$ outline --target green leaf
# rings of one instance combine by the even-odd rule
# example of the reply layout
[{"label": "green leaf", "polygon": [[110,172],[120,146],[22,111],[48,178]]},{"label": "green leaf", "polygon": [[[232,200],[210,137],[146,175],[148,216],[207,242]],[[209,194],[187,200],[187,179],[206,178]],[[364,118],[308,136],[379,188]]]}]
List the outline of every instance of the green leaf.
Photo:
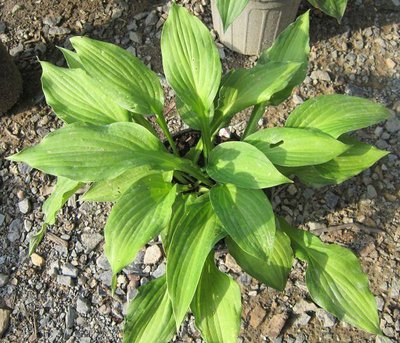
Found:
[{"label": "green leaf", "polygon": [[314,7],[318,8],[322,11],[330,16],[334,17],[340,22],[343,16],[347,6],[347,0],[308,0]]},{"label": "green leaf", "polygon": [[382,334],[379,325],[378,313],[375,299],[368,287],[368,278],[363,272],[356,256],[349,250],[335,244],[325,244],[317,237],[305,231],[296,229],[291,227],[284,221],[280,220],[282,229],[289,235],[297,258],[307,262],[306,279],[306,283],[312,298],[317,304],[340,319],[366,331],[376,334]]},{"label": "green leaf", "polygon": [[105,126],[97,126],[86,124],[72,124],[51,133],[43,139],[41,143],[31,148],[27,148],[16,154],[7,158],[14,161],[22,161],[47,173],[65,177],[78,181],[84,181],[88,182],[114,178],[131,168],[145,165],[158,170],[171,170],[184,161],[165,152],[164,147],[158,139],[143,127],[134,123],[115,123]]},{"label": "green leaf", "polygon": [[175,333],[175,324],[171,302],[168,295],[167,286],[165,276],[151,281],[145,285],[139,288],[139,293],[130,304],[126,315],[124,329],[124,343],[167,343],[172,339]]},{"label": "green leaf", "polygon": [[162,114],[164,100],[162,88],[157,75],[143,64],[140,60],[127,51],[113,44],[102,42],[84,37],[75,36],[70,39],[84,68],[95,80],[99,88],[105,92],[116,102],[124,108],[132,112],[146,115],[153,114]]},{"label": "green leaf", "polygon": [[115,275],[127,265],[133,261],[137,253],[145,244],[156,236],[167,226],[171,216],[172,210],[172,205],[175,199],[176,189],[170,182],[165,182],[162,174],[155,174],[146,176],[135,183],[125,192],[114,206],[111,212],[104,230],[105,236],[105,254],[109,261]]},{"label": "green leaf", "polygon": [[222,117],[225,123],[236,113],[254,105],[266,102],[271,99],[272,96],[285,88],[296,73],[301,64],[296,62],[286,63],[270,62],[264,65],[259,65],[250,69],[238,69],[231,72],[224,77],[219,93],[219,97],[217,110]]},{"label": "green leaf", "polygon": [[313,165],[324,163],[336,157],[345,151],[350,147],[319,130],[308,129],[284,128],[276,127],[278,128],[269,128],[261,130],[247,137],[245,141],[251,144],[264,153],[267,158],[273,163],[278,165],[291,167]]},{"label": "green leaf", "polygon": [[192,111],[190,107],[183,102],[177,95],[175,98],[176,104],[176,108],[183,122],[189,126],[189,127],[199,131],[202,130],[203,126],[202,122],[200,120],[199,116],[197,116],[195,112]]},{"label": "green leaf", "polygon": [[68,123],[83,122],[100,125],[121,121],[129,121],[130,117],[128,112],[113,102],[111,98],[104,92],[99,87],[98,83],[91,78],[83,69],[70,69],[57,67],[47,62],[41,62],[43,72],[41,80],[44,93],[46,98],[46,102],[51,106],[58,117]]},{"label": "green leaf", "polygon": [[328,95],[314,98],[305,102],[294,110],[286,121],[285,127],[312,128],[318,129],[336,138],[345,133],[373,125],[389,117],[390,113],[384,106],[375,103],[366,99],[341,95]]},{"label": "green leaf", "polygon": [[309,43],[309,10],[305,13],[298,17],[296,21],[288,26],[277,38],[271,47],[263,52],[258,60],[257,65],[263,65],[269,62],[299,62],[301,64],[297,72],[293,74],[291,79],[285,88],[272,96],[268,103],[276,106],[289,97],[294,87],[300,85],[306,77],[308,65],[308,59],[310,50]]},{"label": "green leaf", "polygon": [[62,52],[64,57],[67,62],[69,68],[73,69],[77,68],[84,69],[84,68],[78,55],[78,54],[70,50],[60,47],[57,48]]},{"label": "green leaf", "polygon": [[333,184],[338,184],[343,182],[360,173],[371,166],[380,159],[390,153],[389,152],[381,150],[369,145],[348,137],[340,139],[345,143],[351,146],[346,152],[326,163],[320,165],[298,168],[288,168],[283,171],[289,174],[295,174],[305,184],[316,187]]},{"label": "green leaf", "polygon": [[191,305],[191,309],[195,317],[196,325],[199,329],[205,342],[210,342],[227,343],[236,342],[240,331],[240,322],[242,309],[241,302],[241,294],[239,285],[230,277],[219,271],[216,267],[214,262],[213,253],[211,253],[205,263],[195,295]]},{"label": "green leaf", "polygon": [[185,8],[172,4],[167,21],[164,24],[161,41],[161,46],[164,70],[168,82],[175,91],[177,95],[198,117],[193,119],[197,124],[195,125],[204,127],[204,123],[208,123],[212,113],[211,108],[220,83],[222,70],[218,52],[213,40],[206,26],[198,19],[189,13]]},{"label": "green leaf", "polygon": [[193,194],[178,194],[172,207],[172,214],[171,219],[168,225],[162,233],[162,238],[163,248],[168,256],[168,251],[174,234],[179,222],[182,218],[186,212],[186,206],[196,199]]},{"label": "green leaf", "polygon": [[276,289],[280,291],[284,290],[293,262],[293,252],[290,245],[290,240],[286,234],[280,230],[277,229],[273,245],[273,249],[267,260],[249,254],[242,250],[229,236],[225,239],[227,243],[229,253],[231,254],[239,265],[245,272],[268,286]]},{"label": "green leaf", "polygon": [[271,253],[273,248],[275,233],[275,220],[272,207],[267,197],[262,190],[253,190],[241,188],[231,185],[220,185],[211,189],[210,194],[211,202],[215,212],[229,236],[246,252],[251,255],[267,260]]},{"label": "green leaf", "polygon": [[56,216],[58,212],[72,195],[80,188],[84,185],[83,184],[63,177],[58,177],[57,183],[53,192],[44,203],[42,208],[45,218],[41,228],[33,237],[32,235],[29,245],[29,256],[33,253],[42,240],[46,232],[48,225],[53,225],[56,220]]},{"label": "green leaf", "polygon": [[107,180],[101,180],[92,184],[90,188],[84,195],[80,200],[87,201],[91,201],[110,202],[118,200],[125,191],[134,183],[140,179],[150,174],[159,173],[159,172],[152,170],[146,165],[129,169],[121,174],[115,178]]},{"label": "green leaf", "polygon": [[189,308],[199,282],[204,264],[209,253],[217,241],[223,237],[222,233],[210,203],[208,193],[186,206],[186,213],[178,223],[171,241],[169,249],[168,261],[166,273],[167,277],[168,291],[173,305],[175,320],[178,328]]},{"label": "green leaf", "polygon": [[225,32],[228,28],[234,21],[242,12],[247,5],[249,1],[250,0],[216,0],[216,5],[217,7],[223,23],[224,30]]},{"label": "green leaf", "polygon": [[258,189],[270,187],[289,182],[292,182],[279,172],[262,152],[250,144],[243,142],[227,142],[219,145],[212,150],[209,159],[209,163],[207,167],[207,172],[211,178],[221,183],[231,183],[244,188]]}]

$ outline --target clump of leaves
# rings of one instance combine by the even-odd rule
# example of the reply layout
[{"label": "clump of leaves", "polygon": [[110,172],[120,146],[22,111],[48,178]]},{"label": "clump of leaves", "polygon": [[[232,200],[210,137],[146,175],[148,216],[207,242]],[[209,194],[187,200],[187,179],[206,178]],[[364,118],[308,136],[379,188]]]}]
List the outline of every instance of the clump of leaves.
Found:
[{"label": "clump of leaves", "polygon": [[[183,8],[173,4],[161,38],[164,70],[167,80],[176,93],[176,101],[181,118],[192,128],[201,132],[201,140],[184,156],[180,156],[166,124],[163,112],[163,91],[156,74],[128,52],[114,45],[81,37],[70,39],[76,52],[62,50],[70,68],[62,68],[43,62],[43,87],[47,102],[66,125],[50,134],[38,145],[25,149],[8,159],[22,162],[58,177],[56,189],[44,205],[45,223],[31,243],[31,253],[44,235],[47,225],[54,224],[57,212],[74,192],[86,183],[92,184],[82,200],[115,202],[105,228],[105,252],[114,273],[113,289],[117,273],[133,261],[139,250],[160,234],[167,259],[166,274],[140,288],[127,313],[124,338],[126,342],[166,342],[171,340],[189,310],[193,312],[198,328],[207,342],[235,342],[240,330],[241,298],[238,283],[215,267],[214,246],[223,239],[230,253],[245,271],[270,287],[283,291],[295,256],[307,263],[306,281],[311,296],[316,303],[337,317],[371,333],[381,334],[374,297],[368,288],[368,281],[353,253],[339,245],[322,243],[318,237],[290,226],[275,215],[264,189],[291,182],[294,175],[307,184],[317,186],[340,183],[368,168],[387,153],[348,136],[349,132],[377,123],[389,115],[384,107],[364,99],[337,95],[323,96],[307,101],[292,112],[285,126],[257,131],[257,123],[267,107],[281,103],[304,78],[307,71],[309,15],[305,13],[282,33],[272,47],[263,53],[254,68],[232,70],[221,79],[221,65],[217,49],[206,27]],[[215,134],[229,122],[233,115],[254,105],[246,131],[240,141],[229,141],[215,146]],[[148,119],[153,114],[170,145],[169,151],[158,137]]]},{"label": "clump of leaves", "polygon": [[[250,0],[215,0],[217,7],[223,23],[224,28],[225,32],[228,28],[234,21],[242,12],[248,4]],[[330,16],[336,18],[340,22],[343,16],[347,6],[347,0],[307,0],[310,4],[319,9]]]}]

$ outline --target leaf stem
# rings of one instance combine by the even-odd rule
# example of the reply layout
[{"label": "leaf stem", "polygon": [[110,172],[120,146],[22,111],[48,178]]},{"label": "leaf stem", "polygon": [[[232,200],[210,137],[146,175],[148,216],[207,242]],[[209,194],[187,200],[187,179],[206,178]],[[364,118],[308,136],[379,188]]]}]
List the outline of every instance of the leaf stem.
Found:
[{"label": "leaf stem", "polygon": [[148,130],[155,136],[157,137],[158,136],[157,133],[151,124],[143,115],[131,112],[132,119],[138,124],[144,127]]},{"label": "leaf stem", "polygon": [[173,152],[176,156],[179,156],[175,143],[169,130],[163,114],[156,114],[157,122],[167,139]]},{"label": "leaf stem", "polygon": [[257,131],[257,126],[259,121],[263,116],[265,112],[265,109],[267,105],[267,102],[266,102],[259,104],[254,106],[254,107],[247,125],[242,137],[242,140],[246,138],[249,135]]}]

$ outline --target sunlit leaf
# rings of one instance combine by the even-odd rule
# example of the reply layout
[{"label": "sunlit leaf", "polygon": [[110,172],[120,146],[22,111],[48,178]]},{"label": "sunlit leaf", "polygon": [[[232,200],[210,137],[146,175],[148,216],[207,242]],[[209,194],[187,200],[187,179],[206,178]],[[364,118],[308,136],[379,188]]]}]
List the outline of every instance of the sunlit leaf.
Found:
[{"label": "sunlit leaf", "polygon": [[275,128],[269,128],[261,130],[247,137],[245,141],[251,144],[264,153],[267,158],[273,163],[278,165],[291,167],[321,164],[326,162],[336,157],[345,151],[350,147],[319,130],[291,128],[283,128],[277,127]]},{"label": "sunlit leaf", "polygon": [[273,249],[268,258],[269,259],[263,259],[259,256],[254,256],[247,253],[243,250],[229,237],[225,239],[227,243],[229,252],[234,258],[239,265],[245,272],[266,285],[274,288],[280,291],[284,290],[293,262],[293,252],[290,245],[290,240],[286,234],[277,228],[273,245]]},{"label": "sunlit leaf", "polygon": [[168,18],[164,25],[162,34],[161,43],[162,54],[164,71],[168,82],[175,91],[177,95],[194,113],[195,117],[193,120],[196,123],[194,127],[206,127],[212,115],[212,105],[219,86],[222,70],[219,55],[213,39],[206,26],[198,19],[189,13],[185,8],[172,4]]},{"label": "sunlit leaf", "polygon": [[377,307],[375,299],[368,287],[368,279],[366,275],[362,270],[359,262],[356,256],[349,250],[335,244],[325,244],[316,236],[305,231],[296,229],[291,227],[281,219],[281,228],[287,233],[291,240],[296,257],[307,262],[306,279],[306,283],[312,299],[320,306],[340,319],[364,330],[376,334],[381,334],[378,315]]},{"label": "sunlit leaf", "polygon": [[311,99],[299,106],[293,111],[287,120],[285,125],[286,127],[309,128],[313,128],[318,129],[336,138],[343,134],[375,124],[389,117],[390,112],[383,106],[366,99],[341,95],[327,95]]},{"label": "sunlit leaf", "polygon": [[130,304],[128,310],[125,320],[124,331],[124,343],[168,343],[172,338],[176,329],[171,302],[168,295],[167,286],[165,276],[151,281],[145,285],[139,288],[139,293]]},{"label": "sunlit leaf", "polygon": [[271,204],[263,191],[240,188],[233,185],[220,185],[211,189],[210,193],[210,197],[213,208],[228,235],[246,252],[251,255],[267,260],[273,248],[275,233],[275,220]]},{"label": "sunlit leaf", "polygon": [[83,122],[100,125],[121,121],[129,121],[130,117],[128,111],[117,105],[107,93],[99,89],[98,83],[94,80],[82,69],[70,69],[57,67],[47,62],[41,62],[43,72],[41,80],[44,94],[46,98],[46,102],[51,106],[58,117],[68,123]]},{"label": "sunlit leaf", "polygon": [[203,339],[207,342],[229,343],[236,342],[240,329],[240,322],[242,309],[241,304],[241,295],[239,285],[231,278],[217,269],[214,262],[213,253],[211,253],[205,263],[195,295],[191,305],[191,309],[196,319],[196,325],[201,332]]},{"label": "sunlit leaf", "polygon": [[244,188],[260,189],[270,187],[289,182],[292,182],[281,174],[261,151],[249,144],[244,142],[227,142],[219,145],[211,151],[207,172],[211,178],[221,183],[231,183]]},{"label": "sunlit leaf", "polygon": [[217,7],[223,23],[224,31],[228,30],[227,29],[242,12],[246,6],[248,4],[249,0],[216,0],[216,5]]},{"label": "sunlit leaf", "polygon": [[85,70],[96,80],[98,87],[108,94],[111,98],[121,106],[130,111],[146,115],[153,114],[161,114],[163,110],[163,101],[164,103],[163,91],[158,76],[152,71],[144,65],[142,61],[134,56],[129,52],[113,44],[77,36],[70,39],[71,43],[76,51],[81,62]]},{"label": "sunlit leaf", "polygon": [[173,237],[168,250],[167,277],[168,290],[173,306],[176,324],[180,325],[188,309],[196,291],[197,286],[200,279],[204,264],[209,253],[217,241],[223,237],[223,233],[219,225],[216,217],[210,203],[208,193],[197,200],[186,206],[186,212],[175,228]]},{"label": "sunlit leaf", "polygon": [[105,253],[111,265],[114,275],[134,260],[137,253],[145,244],[159,234],[167,225],[170,219],[172,211],[172,204],[174,203],[176,192],[175,187],[169,182],[165,182],[162,174],[155,174],[146,176],[133,184],[120,198],[114,206],[111,212],[104,230],[105,238]]},{"label": "sunlit leaf", "polygon": [[47,173],[65,177],[78,181],[97,181],[117,177],[125,171],[134,167],[147,165],[151,168],[158,170],[172,170],[178,165],[186,162],[166,152],[161,142],[153,135],[140,125],[133,123],[115,123],[104,126],[98,126],[82,124],[72,124],[51,133],[43,139],[41,143],[31,148],[27,148],[12,156],[7,157],[11,160],[24,162]]}]

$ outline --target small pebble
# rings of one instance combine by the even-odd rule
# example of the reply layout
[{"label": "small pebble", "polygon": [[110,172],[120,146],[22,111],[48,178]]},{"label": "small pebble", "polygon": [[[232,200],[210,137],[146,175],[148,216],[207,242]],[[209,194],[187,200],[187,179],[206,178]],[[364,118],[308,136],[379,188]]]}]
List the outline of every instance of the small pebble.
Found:
[{"label": "small pebble", "polygon": [[38,267],[43,267],[45,263],[45,262],[44,258],[37,254],[38,253],[33,253],[31,256],[31,258],[32,264]]}]

